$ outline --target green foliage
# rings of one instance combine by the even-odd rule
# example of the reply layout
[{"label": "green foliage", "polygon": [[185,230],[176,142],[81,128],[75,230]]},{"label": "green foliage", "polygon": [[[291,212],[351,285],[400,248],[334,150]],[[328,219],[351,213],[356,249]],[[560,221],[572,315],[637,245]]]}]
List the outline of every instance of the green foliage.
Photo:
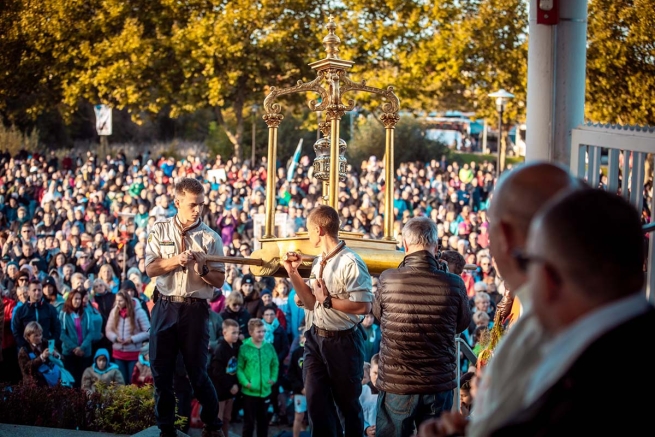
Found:
[{"label": "green foliage", "polygon": [[[448,148],[443,144],[436,141],[430,140],[425,137],[425,130],[420,120],[408,115],[402,116],[396,127],[394,134],[395,158],[395,163],[415,161],[428,162],[432,159],[440,159],[442,155],[448,154]],[[384,126],[377,120],[372,117],[362,117],[356,130],[353,141],[349,144],[346,153],[347,160],[354,168],[358,168],[362,162],[373,155],[380,157],[384,156],[386,134]]]},{"label": "green foliage", "polygon": [[109,386],[97,384],[96,389],[97,399],[94,399],[96,411],[95,429],[99,431],[120,434],[134,434],[155,425],[155,406],[153,386],[147,385],[140,387],[133,385]]},{"label": "green foliage", "polygon": [[155,425],[154,404],[154,389],[150,384],[140,388],[133,385],[107,386],[100,383],[96,386],[96,392],[89,394],[83,389],[75,389],[58,386],[47,388],[39,387],[32,383],[10,386],[0,386],[0,423],[105,432],[131,435]]},{"label": "green foliage", "polygon": [[233,152],[233,147],[223,129],[218,124],[216,121],[211,121],[209,124],[208,134],[205,142],[212,156],[220,155],[223,157],[231,157]]},{"label": "green foliage", "polygon": [[[0,116],[26,133],[37,123],[48,124],[49,138],[60,143],[93,138],[91,104],[106,103],[138,124],[117,128],[116,135],[142,135],[153,141],[152,126],[174,125],[171,119],[191,118],[166,132],[165,141],[176,135],[197,141],[208,139],[211,150],[229,150],[240,158],[249,151],[251,104],[261,104],[271,86],[285,87],[316,77],[307,64],[326,56],[322,45],[328,13],[334,14],[341,42],[339,57],[355,61],[351,77],[377,87],[395,86],[402,108],[413,111],[455,109],[475,112],[477,116],[495,121],[496,111],[489,93],[503,88],[515,94],[506,111],[506,121],[523,121],[527,74],[527,2],[523,0],[439,0],[432,2],[408,0],[348,0],[329,4],[316,0],[292,0],[288,2],[252,2],[244,0],[225,2],[150,0],[44,0],[40,1],[10,0],[0,11],[0,70],[12,73],[0,75]],[[655,6],[653,0],[589,0],[587,116],[597,121],[655,124],[655,46]],[[301,119],[301,128],[287,134],[285,147],[294,149],[300,137],[310,144],[312,128],[305,125],[314,115],[304,115],[306,96],[290,96],[285,109]],[[376,96],[360,93],[351,96],[373,113],[383,104]],[[257,156],[265,152],[267,136],[259,112],[257,126]],[[65,122],[70,128],[55,127]],[[118,142],[136,139],[121,137]]]},{"label": "green foliage", "polygon": [[[468,153],[458,152],[452,151],[450,157],[450,161],[456,162],[461,165],[461,164],[475,162],[478,164],[481,164],[485,162],[490,163],[496,163],[497,159],[497,155],[491,155],[472,153]],[[506,166],[512,165],[516,165],[524,162],[524,157],[506,156]]]},{"label": "green foliage", "polygon": [[344,3],[346,19],[341,35],[348,35],[348,45],[342,49],[341,57],[358,62],[353,71],[355,76],[365,79],[373,86],[394,85],[404,108],[415,110],[445,110],[454,109],[476,112],[477,116],[493,119],[496,115],[495,104],[488,94],[502,88],[514,93],[516,97],[507,108],[507,120],[523,120],[527,81],[527,33],[528,19],[526,2],[522,0],[442,0],[431,2],[371,0],[366,2],[352,0]]},{"label": "green foliage", "polygon": [[39,140],[39,135],[38,130],[34,129],[27,133],[23,133],[12,124],[11,126],[7,128],[0,121],[0,150],[10,152],[13,156],[21,150],[25,150],[31,152],[36,152],[42,149]]},{"label": "green foliage", "polygon": [[655,125],[655,43],[655,0],[590,0],[589,5],[586,98],[586,117],[596,122],[630,124],[646,124]]},{"label": "green foliage", "polygon": [[95,419],[96,410],[88,407],[99,399],[93,394],[89,399],[85,391],[58,386],[46,389],[33,383],[27,383],[14,386],[0,386],[0,423],[70,429],[92,430]]}]

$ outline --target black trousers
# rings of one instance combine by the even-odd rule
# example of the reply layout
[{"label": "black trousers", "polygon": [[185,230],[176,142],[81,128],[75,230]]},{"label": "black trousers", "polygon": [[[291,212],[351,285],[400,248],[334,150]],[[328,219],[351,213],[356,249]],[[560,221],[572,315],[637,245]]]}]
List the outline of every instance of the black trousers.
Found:
[{"label": "black trousers", "polygon": [[18,361],[18,350],[16,345],[2,349],[3,361],[0,362],[0,382],[14,385],[20,383],[22,376]]},{"label": "black trousers", "polygon": [[186,420],[183,425],[179,428],[183,433],[188,434],[190,424],[192,408],[193,392],[186,370],[181,353],[179,353],[176,362],[176,368],[173,380],[174,393],[177,400],[177,415]]},{"label": "black trousers", "polygon": [[217,430],[223,425],[218,416],[218,401],[216,391],[207,373],[207,367],[209,335],[208,329],[209,307],[207,301],[198,301],[191,303],[175,303],[159,299],[153,309],[150,336],[150,359],[155,388],[155,413],[158,427],[163,431],[170,432],[174,430],[176,400],[173,383],[178,353],[181,354],[195,396],[202,406],[200,418],[208,429]]},{"label": "black trousers", "polygon": [[242,437],[252,437],[256,422],[257,437],[267,437],[268,433],[268,421],[267,412],[269,403],[267,398],[262,398],[243,395],[244,420],[242,430]]},{"label": "black trousers", "polygon": [[[63,355],[63,361],[65,369],[71,373],[75,380],[73,387],[76,388],[80,388],[81,384],[81,380],[85,369],[89,367],[93,364],[93,360],[91,356],[87,357],[79,357],[73,354],[69,355]],[[127,380],[124,384],[129,385],[131,381]]]},{"label": "black trousers", "polygon": [[[362,409],[359,399],[362,389],[364,354],[363,338],[359,330],[355,329],[341,337],[324,338],[317,335],[315,326],[307,332],[304,352],[303,373],[306,394],[308,415],[313,437],[361,437],[364,432],[364,422]],[[341,434],[340,419],[337,406],[343,418],[345,434]]]}]

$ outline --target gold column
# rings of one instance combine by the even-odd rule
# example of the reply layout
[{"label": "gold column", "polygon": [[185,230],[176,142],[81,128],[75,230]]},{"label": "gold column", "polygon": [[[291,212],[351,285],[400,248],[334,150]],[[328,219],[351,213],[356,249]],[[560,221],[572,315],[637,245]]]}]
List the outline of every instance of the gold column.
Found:
[{"label": "gold column", "polygon": [[266,212],[265,231],[262,238],[275,238],[273,231],[274,227],[275,207],[276,208],[275,202],[276,176],[276,165],[278,137],[278,128],[283,116],[280,114],[267,114],[263,117],[269,128],[268,151],[268,164],[267,175],[266,198]]},{"label": "gold column", "polygon": [[335,209],[338,210],[339,178],[339,137],[340,139],[339,118],[333,117],[330,122],[331,124],[330,147],[330,168],[328,192],[328,204]]},{"label": "gold column", "polygon": [[385,129],[386,136],[385,147],[385,210],[384,215],[385,219],[384,224],[384,240],[393,240],[394,238],[393,234],[394,216],[394,171],[394,135],[393,135],[395,126],[387,126]]}]

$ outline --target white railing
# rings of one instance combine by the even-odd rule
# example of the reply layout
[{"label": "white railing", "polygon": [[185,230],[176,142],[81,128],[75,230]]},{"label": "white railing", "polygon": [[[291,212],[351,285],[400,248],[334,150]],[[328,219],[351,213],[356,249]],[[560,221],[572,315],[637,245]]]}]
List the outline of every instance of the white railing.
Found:
[{"label": "white railing", "polygon": [[[641,212],[644,208],[644,187],[646,182],[653,180],[653,165],[647,162],[648,154],[655,154],[655,127],[586,124],[572,130],[571,147],[571,171],[575,176],[586,179],[593,188],[601,187],[601,170],[606,166],[607,171],[603,173],[607,179],[603,185],[608,191],[619,193],[627,199]],[[647,283],[646,293],[651,302],[655,303],[655,234],[651,233],[649,237]],[[655,198],[651,192],[647,198],[650,211],[650,223],[645,226],[646,231],[652,232],[655,221]],[[607,158],[605,163],[605,153]]]}]

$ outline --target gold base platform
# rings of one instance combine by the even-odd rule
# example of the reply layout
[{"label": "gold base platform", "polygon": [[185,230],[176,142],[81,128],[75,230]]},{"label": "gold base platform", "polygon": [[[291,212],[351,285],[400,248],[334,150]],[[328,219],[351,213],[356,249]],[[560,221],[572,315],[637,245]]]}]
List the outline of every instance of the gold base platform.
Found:
[{"label": "gold base platform", "polygon": [[[299,233],[296,237],[288,238],[260,238],[262,248],[252,253],[251,258],[264,260],[263,266],[251,266],[251,272],[258,276],[266,276],[287,277],[286,271],[281,264],[283,255],[289,252],[300,252],[304,258],[303,264],[299,270],[303,277],[309,278],[312,262],[312,258],[320,255],[320,249],[311,246],[307,233]],[[390,268],[396,268],[403,261],[405,253],[396,249],[397,242],[393,240],[375,240],[363,238],[363,234],[351,232],[340,232],[339,238],[345,241],[347,246],[356,252],[363,260],[367,266],[371,275],[378,275],[383,271]]]}]

